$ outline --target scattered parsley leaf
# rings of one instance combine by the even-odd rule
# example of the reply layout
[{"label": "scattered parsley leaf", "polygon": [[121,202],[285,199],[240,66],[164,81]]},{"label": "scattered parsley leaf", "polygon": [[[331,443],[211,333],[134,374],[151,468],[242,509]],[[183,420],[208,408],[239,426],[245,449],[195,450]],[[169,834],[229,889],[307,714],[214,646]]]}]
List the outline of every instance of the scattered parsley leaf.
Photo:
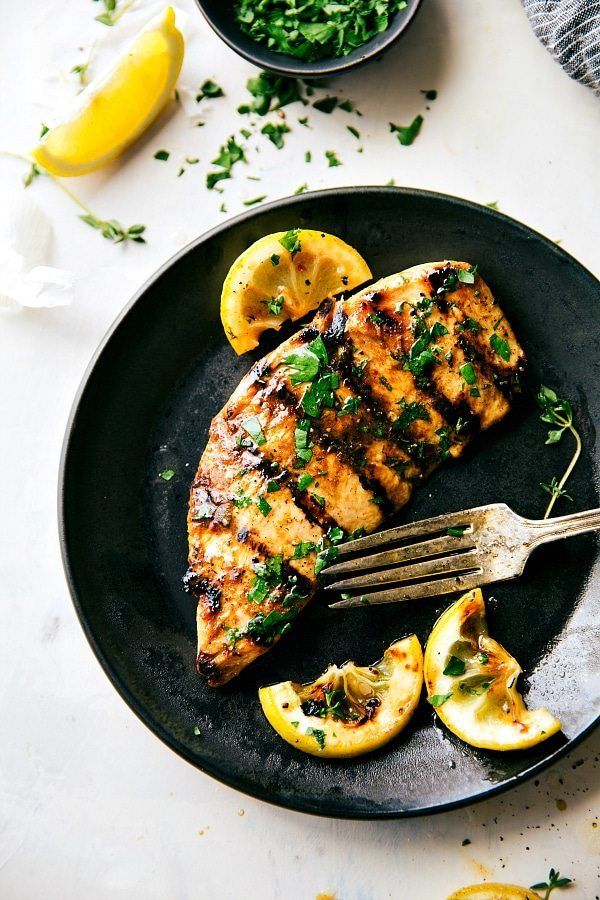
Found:
[{"label": "scattered parsley leaf", "polygon": [[[300,82],[296,79],[264,71],[257,76],[250,78],[245,86],[253,98],[252,102],[238,106],[238,112],[243,114],[254,113],[264,117],[270,110],[278,109],[293,102],[302,100]],[[251,0],[243,0],[243,4],[250,8],[253,4]],[[253,9],[248,9],[246,14],[254,17]]]},{"label": "scattered parsley leaf", "polygon": [[417,115],[409,126],[396,125],[390,122],[390,130],[396,133],[399,143],[403,146],[410,146],[414,142],[420,131],[424,120],[421,115]]},{"label": "scattered parsley leaf", "polygon": [[314,482],[314,477],[308,473],[304,473],[300,475],[297,484],[298,490],[305,491],[308,486]]},{"label": "scattered parsley leaf", "polygon": [[196,96],[196,102],[199,102],[205,98],[216,98],[224,96],[224,92],[222,88],[212,80],[207,79],[201,86],[197,95]]},{"label": "scattered parsley leaf", "polygon": [[489,339],[490,346],[494,352],[502,358],[505,362],[509,362],[512,354],[511,350],[507,342],[495,332],[493,332]]},{"label": "scattered parsley leaf", "polygon": [[476,384],[477,378],[473,367],[471,363],[466,363],[459,367],[459,372],[461,376],[464,380],[466,384],[470,386]]},{"label": "scattered parsley leaf", "polygon": [[328,96],[313,102],[312,107],[324,113],[328,114],[332,113],[338,104],[338,98],[334,96]]},{"label": "scattered parsley leaf", "polygon": [[272,508],[270,504],[266,500],[265,498],[261,497],[257,501],[257,506],[262,515],[266,517],[270,512]]},{"label": "scattered parsley leaf", "polygon": [[298,228],[294,228],[285,233],[279,240],[279,242],[285,249],[289,251],[293,259],[296,254],[302,249],[299,237],[300,229]]},{"label": "scattered parsley leaf", "polygon": [[466,666],[465,661],[453,655],[451,655],[443,671],[443,674],[449,676],[456,676],[464,674]]},{"label": "scattered parsley leaf", "polygon": [[175,471],[171,469],[166,469],[159,473],[159,477],[163,480],[168,482],[176,475]]},{"label": "scattered parsley leaf", "polygon": [[168,160],[170,155],[169,151],[165,150],[159,150],[154,154],[154,158],[158,160],[164,161]]},{"label": "scattered parsley leaf", "polygon": [[326,150],[325,155],[328,161],[328,167],[337,167],[342,165],[342,163],[333,150]]},{"label": "scattered parsley leaf", "polygon": [[267,136],[272,143],[279,149],[284,148],[284,140],[283,135],[289,133],[290,129],[286,123],[281,122],[282,123],[267,123],[261,128],[261,133]]},{"label": "scattered parsley leaf", "polygon": [[444,704],[447,700],[451,698],[453,694],[451,690],[450,692],[443,694],[435,694],[428,698],[428,702],[435,708],[439,707]]},{"label": "scattered parsley leaf", "polygon": [[259,446],[266,443],[266,439],[260,422],[257,416],[251,416],[242,423],[242,427],[250,436],[256,445]]}]

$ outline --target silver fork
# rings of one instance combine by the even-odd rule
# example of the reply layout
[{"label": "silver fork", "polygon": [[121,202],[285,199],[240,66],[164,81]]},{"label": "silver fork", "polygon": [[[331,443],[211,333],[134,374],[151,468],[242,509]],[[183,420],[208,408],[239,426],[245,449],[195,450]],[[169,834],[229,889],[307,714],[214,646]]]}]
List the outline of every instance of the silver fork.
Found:
[{"label": "silver fork", "polygon": [[334,608],[405,601],[469,590],[483,584],[511,579],[521,575],[531,552],[543,543],[600,529],[600,508],[546,520],[533,520],[524,518],[512,511],[506,504],[498,503],[435,517],[372,534],[340,546],[334,564],[323,569],[325,575],[343,577],[326,586],[325,590],[344,592],[344,599],[329,605]]}]

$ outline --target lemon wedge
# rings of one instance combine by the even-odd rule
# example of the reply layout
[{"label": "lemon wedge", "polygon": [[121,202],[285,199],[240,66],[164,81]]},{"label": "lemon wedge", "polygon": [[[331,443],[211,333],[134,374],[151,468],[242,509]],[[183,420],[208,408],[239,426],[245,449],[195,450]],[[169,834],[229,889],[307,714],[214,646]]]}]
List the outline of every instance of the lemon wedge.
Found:
[{"label": "lemon wedge", "polygon": [[235,260],[224,282],[221,300],[221,318],[227,337],[238,355],[255,348],[265,329],[280,329],[283,322],[289,319],[295,321],[317,307],[323,299],[346,289],[354,288],[371,278],[371,271],[359,252],[336,236],[318,231],[306,229],[293,229],[287,232],[270,234],[256,241]]},{"label": "lemon wedge", "polygon": [[175,25],[175,14],[170,6],[163,13],[152,20],[133,40],[129,47],[110,69],[89,84],[78,96],[61,121],[49,130],[30,154],[34,161],[53,175],[62,177],[79,176],[94,170],[116,158],[150,125],[164,107],[172,93],[181,68],[184,51],[183,37]]},{"label": "lemon wedge", "polygon": [[479,588],[464,595],[444,612],[434,626],[426,646],[424,672],[429,701],[444,724],[461,739],[476,747],[500,751],[525,749],[544,741],[561,729],[560,722],[545,709],[528,710],[516,686],[521,669],[517,661],[498,643],[488,636],[483,596]]},{"label": "lemon wedge", "polygon": [[421,647],[415,635],[391,644],[380,661],[369,667],[360,667],[349,661],[340,667],[332,665],[313,683],[299,684],[288,681],[260,689],[259,697],[263,711],[271,725],[283,739],[301,751],[317,756],[335,758],[356,756],[378,749],[400,733],[410,720],[419,700],[423,681],[423,660]]},{"label": "lemon wedge", "polygon": [[446,899],[449,900],[541,900],[540,895],[535,891],[514,885],[494,883],[489,882],[465,887],[455,892]]}]

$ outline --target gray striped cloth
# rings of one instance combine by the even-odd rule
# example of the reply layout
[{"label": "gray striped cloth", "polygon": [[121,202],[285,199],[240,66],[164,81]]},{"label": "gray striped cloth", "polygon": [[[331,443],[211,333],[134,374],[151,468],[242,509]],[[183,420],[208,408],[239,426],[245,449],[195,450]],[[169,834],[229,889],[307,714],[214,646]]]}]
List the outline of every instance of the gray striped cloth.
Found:
[{"label": "gray striped cloth", "polygon": [[571,77],[592,88],[596,94],[600,95],[600,0],[522,0],[527,15],[535,33],[551,54]]}]

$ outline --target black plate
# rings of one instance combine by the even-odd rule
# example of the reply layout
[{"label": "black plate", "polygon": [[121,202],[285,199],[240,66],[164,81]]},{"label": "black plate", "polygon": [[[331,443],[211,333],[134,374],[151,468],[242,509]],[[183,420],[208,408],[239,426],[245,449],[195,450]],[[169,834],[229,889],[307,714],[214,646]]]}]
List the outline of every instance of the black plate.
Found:
[{"label": "black plate", "polygon": [[[599,284],[583,267],[553,243],[503,215],[456,198],[414,190],[374,187],[326,191],[277,202],[220,226],[179,253],[139,292],[104,339],[76,399],[63,454],[60,507],[62,550],[71,592],[86,635],[111,681],[138,716],[171,748],[207,773],[254,796],[306,812],[349,817],[401,816],[440,810],[476,800],[516,783],[560,756],[593,727],[597,694],[599,559],[595,536],[584,536],[538,550],[521,579],[486,590],[490,632],[520,660],[525,673],[525,694],[532,705],[544,704],[562,720],[565,732],[529,751],[504,754],[474,750],[436,724],[432,709],[423,701],[406,733],[382,751],[355,761],[330,762],[303,755],[283,742],[263,719],[256,687],[278,680],[311,680],[330,662],[353,658],[363,665],[377,659],[392,640],[415,630],[423,644],[446,600],[335,612],[317,597],[284,640],[224,690],[209,689],[195,672],[194,604],[180,582],[186,567],[186,508],[189,487],[206,440],[208,424],[251,364],[249,357],[237,358],[225,340],[219,318],[219,297],[224,276],[233,259],[260,235],[300,225],[335,232],[363,252],[378,277],[424,261],[453,258],[477,261],[528,352],[534,381],[543,381],[573,402],[585,449],[569,488],[575,503],[559,502],[557,512],[599,506],[596,424],[600,419]],[[406,520],[501,500],[526,516],[543,515],[546,498],[538,484],[561,472],[570,454],[569,438],[552,447],[544,447],[545,429],[532,405],[479,443],[468,457],[437,472],[404,512]],[[178,473],[169,483],[157,477],[167,467]]]}]

